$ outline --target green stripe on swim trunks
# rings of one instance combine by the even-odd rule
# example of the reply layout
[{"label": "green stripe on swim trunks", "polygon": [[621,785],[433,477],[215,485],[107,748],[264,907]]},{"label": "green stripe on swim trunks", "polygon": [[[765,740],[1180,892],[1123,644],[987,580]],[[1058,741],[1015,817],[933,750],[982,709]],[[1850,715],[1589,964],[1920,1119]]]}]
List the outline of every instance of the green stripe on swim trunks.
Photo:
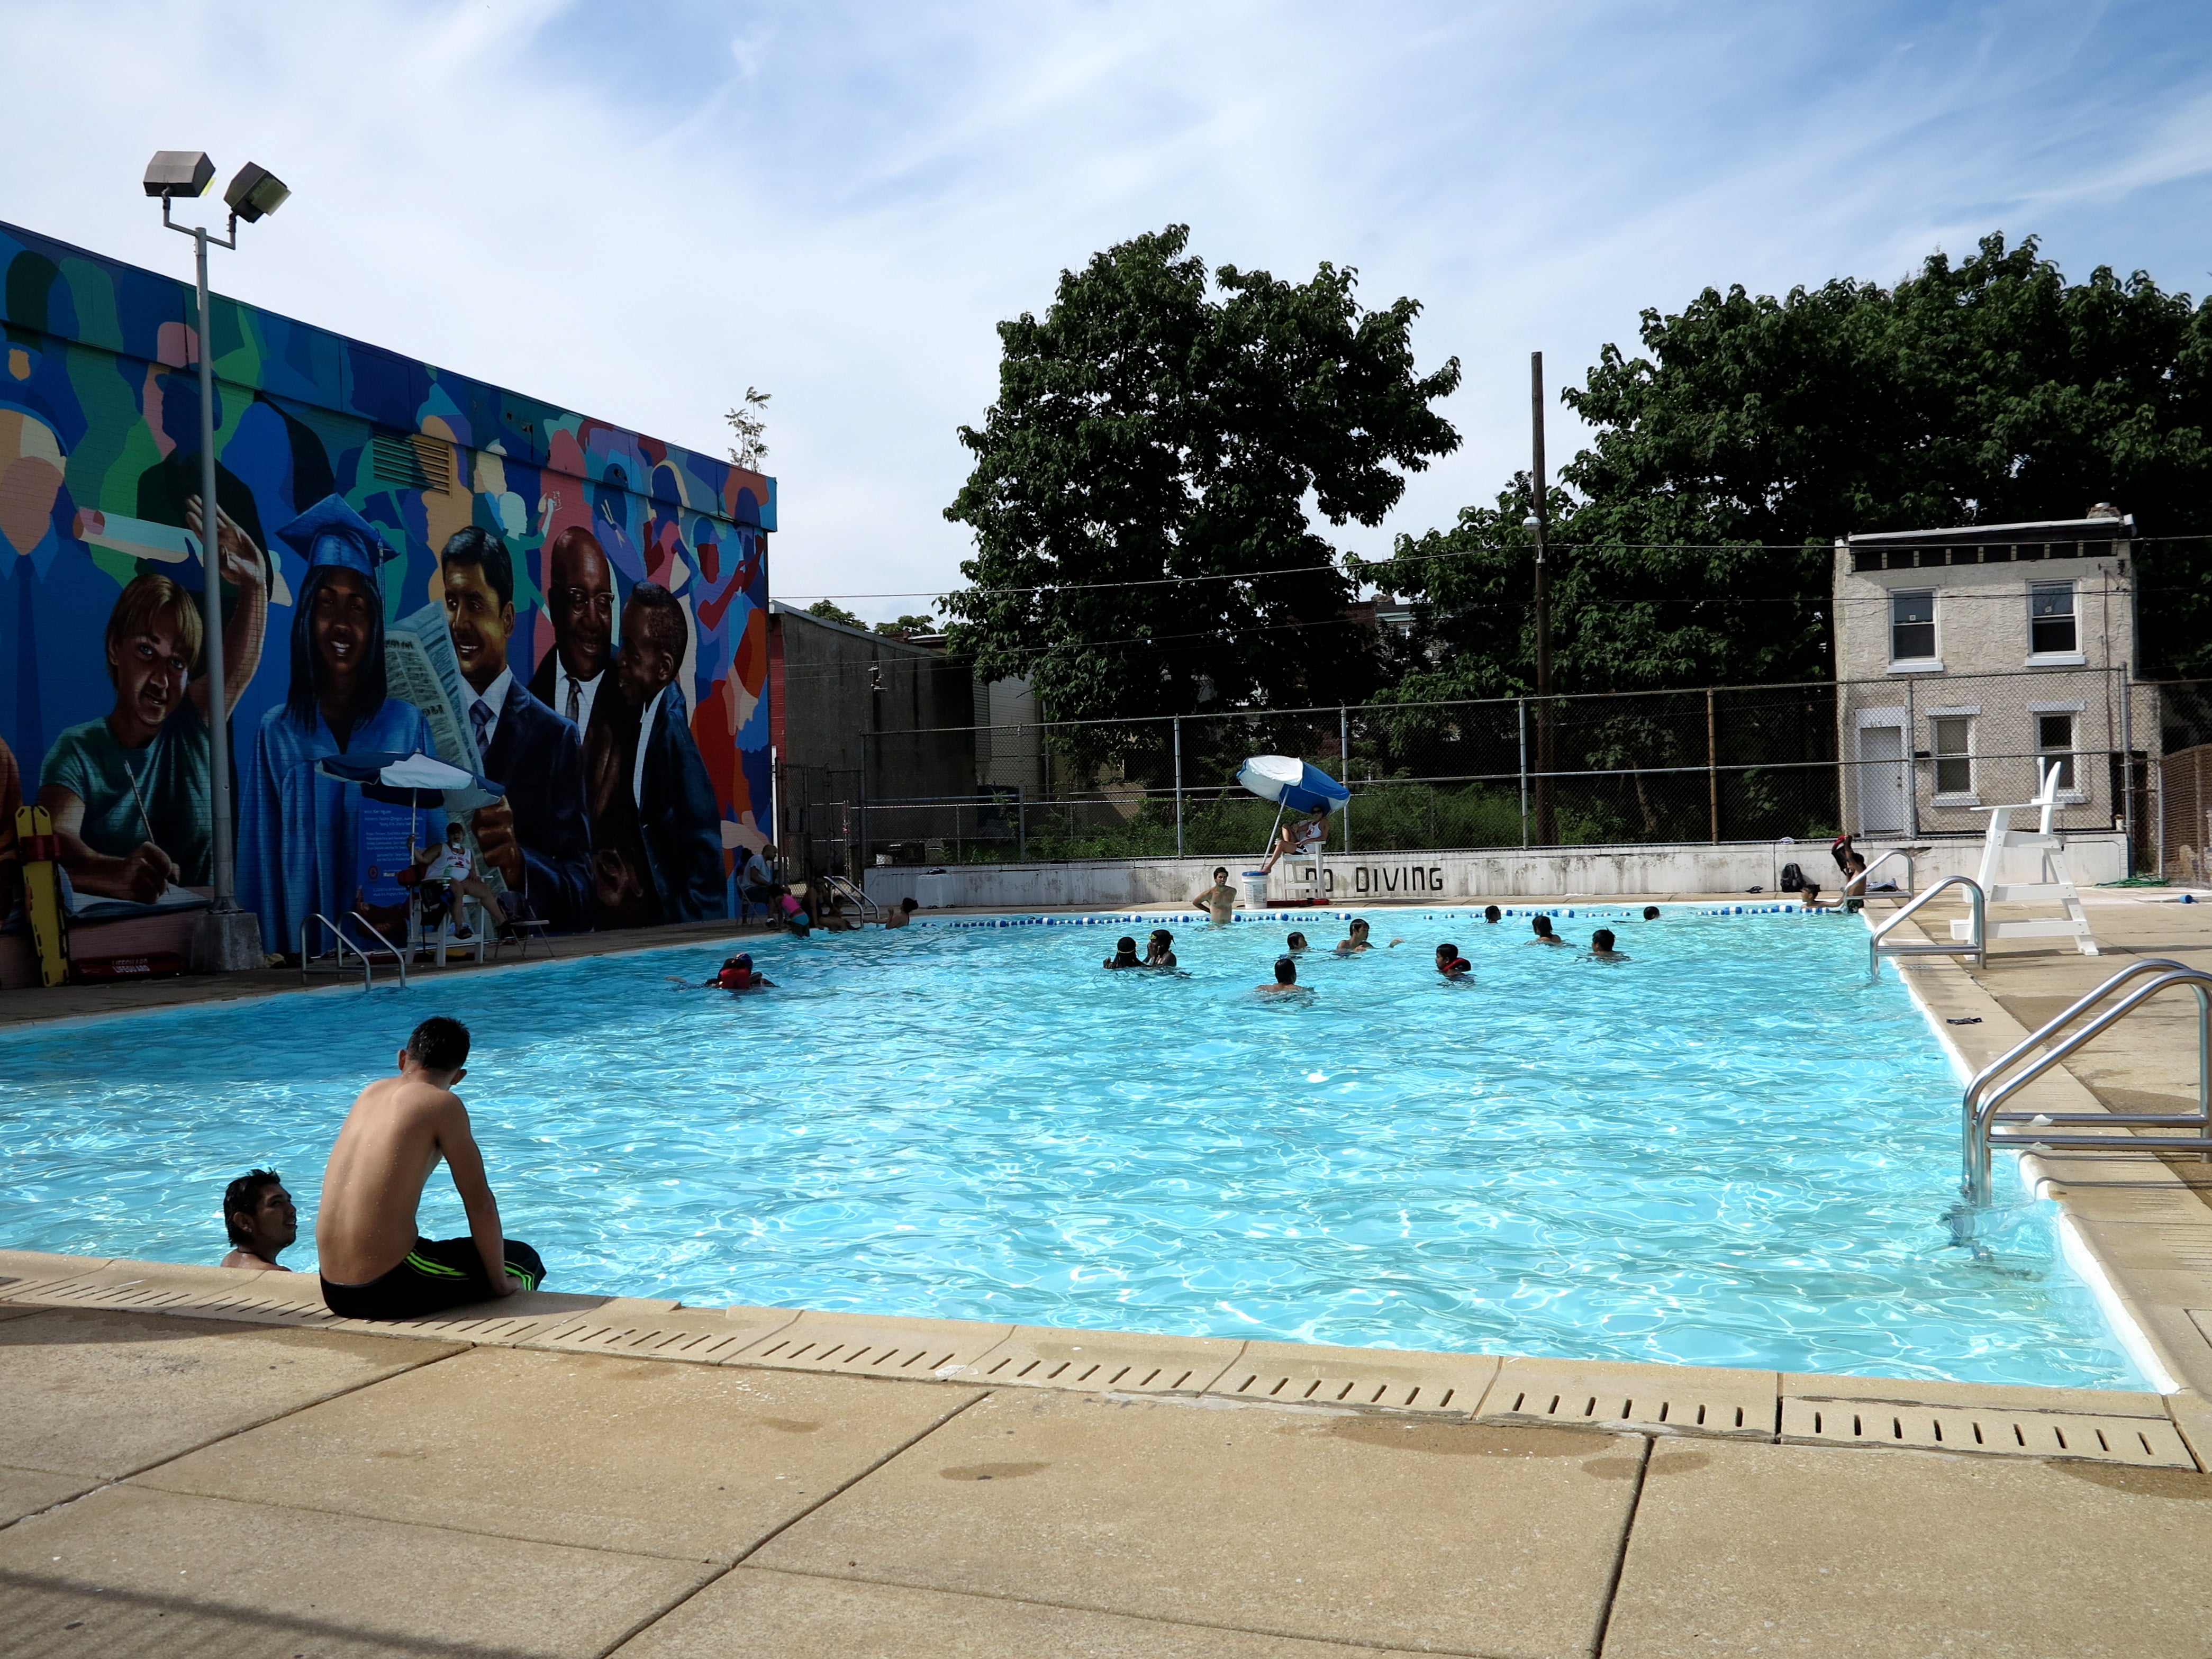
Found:
[{"label": "green stripe on swim trunks", "polygon": [[411,1251],[404,1259],[404,1264],[426,1275],[464,1279],[467,1275],[461,1270],[436,1261]]},{"label": "green stripe on swim trunks", "polygon": [[520,1280],[525,1288],[534,1288],[535,1279],[527,1271],[512,1263],[506,1263],[504,1267],[505,1273],[509,1276]]}]

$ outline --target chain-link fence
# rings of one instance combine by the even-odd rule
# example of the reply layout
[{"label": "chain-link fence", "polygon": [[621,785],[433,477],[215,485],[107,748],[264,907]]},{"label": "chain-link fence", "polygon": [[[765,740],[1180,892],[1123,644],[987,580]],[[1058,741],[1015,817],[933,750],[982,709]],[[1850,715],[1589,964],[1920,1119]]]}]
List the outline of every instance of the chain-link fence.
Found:
[{"label": "chain-link fence", "polygon": [[[1236,785],[1237,767],[1255,753],[1294,755],[1348,782],[1352,802],[1331,823],[1330,850],[1389,851],[1826,839],[1844,828],[1876,838],[1980,836],[1988,806],[2029,800],[2049,767],[2059,768],[2057,828],[2132,831],[2138,870],[2160,869],[2177,836],[2160,818],[2160,762],[2182,732],[2206,748],[2192,849],[2201,857],[2212,826],[2212,688],[2134,684],[2115,671],[2059,668],[2011,676],[1896,675],[1880,681],[1718,688],[1650,693],[1253,711],[1123,722],[1037,723],[869,733],[866,769],[806,784],[811,826],[836,795],[837,835],[809,829],[820,866],[1253,854],[1267,843],[1276,810]],[[978,781],[971,796],[887,799],[870,795],[868,777],[906,775],[956,750]]]}]

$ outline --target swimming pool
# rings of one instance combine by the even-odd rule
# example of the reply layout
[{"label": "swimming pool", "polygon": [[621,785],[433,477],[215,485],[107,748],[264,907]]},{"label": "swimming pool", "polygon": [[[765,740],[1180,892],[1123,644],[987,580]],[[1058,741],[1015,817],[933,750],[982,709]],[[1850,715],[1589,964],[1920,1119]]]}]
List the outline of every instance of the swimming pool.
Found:
[{"label": "swimming pool", "polygon": [[[1927,1024],[1894,975],[1868,985],[1864,928],[1844,917],[1670,910],[1654,923],[1614,907],[1559,907],[1559,929],[1578,941],[1608,924],[1634,960],[1607,965],[1534,944],[1520,915],[1492,927],[1467,912],[1371,912],[1379,950],[1345,961],[1327,954],[1344,925],[1332,915],[1260,916],[1222,930],[1174,921],[1185,977],[1100,972],[1115,937],[1161,920],[934,926],[752,945],[782,989],[749,998],[675,988],[666,976],[706,977],[726,951],[708,945],[483,973],[407,992],[334,990],[26,1031],[0,1037],[0,1246],[198,1261],[216,1258],[223,1183],[256,1162],[283,1170],[304,1218],[290,1266],[310,1267],[315,1190],[331,1136],[352,1097],[428,1012],[459,1015],[477,1042],[464,1085],[510,1231],[545,1253],[551,1288],[1194,1334],[2043,1384],[2142,1387],[2085,1285],[2060,1261],[2050,1207],[2014,1197],[1969,1250],[1953,1243],[1958,1085]],[[1317,941],[1300,966],[1312,995],[1274,1001],[1254,994],[1294,926]],[[422,1217],[434,1237],[467,1231],[442,1173]],[[1473,985],[1443,984],[1429,964],[1445,938],[1474,960]]]}]

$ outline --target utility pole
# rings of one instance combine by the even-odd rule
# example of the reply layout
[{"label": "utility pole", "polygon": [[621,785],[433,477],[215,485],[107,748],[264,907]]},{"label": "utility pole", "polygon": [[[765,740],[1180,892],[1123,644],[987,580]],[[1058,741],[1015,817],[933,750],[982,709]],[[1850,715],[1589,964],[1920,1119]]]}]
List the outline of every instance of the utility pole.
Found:
[{"label": "utility pole", "polygon": [[1536,844],[1547,847],[1558,844],[1551,778],[1554,763],[1554,714],[1551,699],[1552,678],[1548,578],[1546,553],[1548,513],[1544,425],[1545,408],[1542,352],[1532,352],[1532,492],[1534,558],[1534,595],[1536,634],[1537,750],[1534,785]]}]

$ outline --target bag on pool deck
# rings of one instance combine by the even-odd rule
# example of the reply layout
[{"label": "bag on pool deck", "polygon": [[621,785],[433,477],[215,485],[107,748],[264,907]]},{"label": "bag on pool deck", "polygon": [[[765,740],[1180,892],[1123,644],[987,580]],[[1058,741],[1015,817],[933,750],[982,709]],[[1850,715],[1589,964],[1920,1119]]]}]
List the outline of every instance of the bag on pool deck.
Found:
[{"label": "bag on pool deck", "polygon": [[1806,884],[1801,867],[1795,861],[1783,866],[1778,884],[1779,890],[1794,892],[1802,890]]}]

